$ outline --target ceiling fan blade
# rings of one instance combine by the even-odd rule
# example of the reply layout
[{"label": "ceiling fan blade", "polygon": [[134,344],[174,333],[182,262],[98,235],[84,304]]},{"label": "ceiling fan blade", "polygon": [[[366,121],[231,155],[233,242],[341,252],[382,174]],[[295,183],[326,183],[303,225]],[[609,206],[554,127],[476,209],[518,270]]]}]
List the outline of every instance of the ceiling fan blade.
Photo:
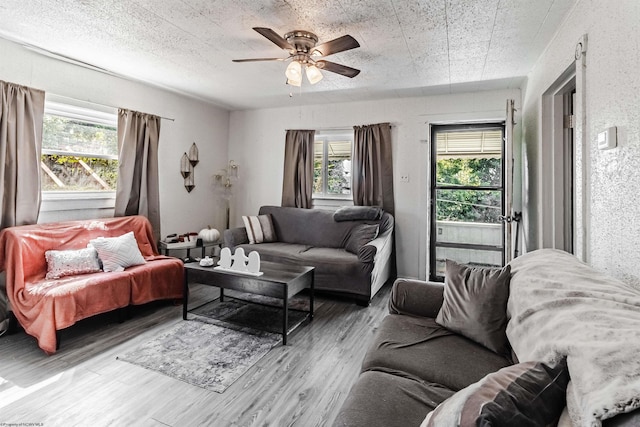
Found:
[{"label": "ceiling fan blade", "polygon": [[293,46],[282,37],[270,28],[258,27],[253,27],[253,31],[254,30],[262,35],[281,48],[287,50],[291,52],[295,52],[295,47]]},{"label": "ceiling fan blade", "polygon": [[350,35],[345,35],[335,39],[321,44],[314,47],[313,50],[319,52],[322,56],[326,56],[355,48],[360,47],[359,43]]},{"label": "ceiling fan blade", "polygon": [[289,58],[251,58],[247,59],[233,59],[232,62],[248,62],[267,61],[284,61],[288,59]]},{"label": "ceiling fan blade", "polygon": [[343,65],[328,61],[322,60],[316,62],[317,67],[323,70],[343,75],[352,78],[356,76],[360,73],[360,70]]}]

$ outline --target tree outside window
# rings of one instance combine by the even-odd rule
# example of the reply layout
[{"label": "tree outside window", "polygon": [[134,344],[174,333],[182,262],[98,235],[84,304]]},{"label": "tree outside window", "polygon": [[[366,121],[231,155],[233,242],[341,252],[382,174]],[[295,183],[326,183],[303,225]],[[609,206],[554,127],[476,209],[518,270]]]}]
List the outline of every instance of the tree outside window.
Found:
[{"label": "tree outside window", "polygon": [[314,146],[314,187],[313,192],[315,197],[344,198],[351,198],[351,176],[352,136],[330,134],[328,135],[317,132]]},{"label": "tree outside window", "polygon": [[53,112],[45,110],[43,125],[43,138],[41,162],[42,176],[41,181],[42,191],[115,191],[118,173],[117,131],[116,116],[97,112],[98,119],[92,120],[91,111],[70,106],[54,104]]}]

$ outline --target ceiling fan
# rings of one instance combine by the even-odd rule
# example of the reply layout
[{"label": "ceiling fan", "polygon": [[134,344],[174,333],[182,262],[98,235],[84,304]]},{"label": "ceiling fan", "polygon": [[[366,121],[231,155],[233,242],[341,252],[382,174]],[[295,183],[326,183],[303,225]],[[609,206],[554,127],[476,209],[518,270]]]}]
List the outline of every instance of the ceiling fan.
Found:
[{"label": "ceiling fan", "polygon": [[289,52],[289,56],[285,58],[268,58],[234,59],[233,62],[276,61],[292,61],[286,69],[287,83],[296,86],[300,86],[302,82],[302,67],[304,66],[307,78],[312,85],[319,82],[323,77],[320,69],[352,78],[359,74],[360,70],[326,60],[320,58],[344,51],[360,47],[359,43],[350,35],[345,35],[325,43],[317,44],[318,40],[317,36],[310,32],[302,30],[295,30],[287,33],[282,37],[270,28],[254,27],[254,30],[268,39],[279,47]]}]

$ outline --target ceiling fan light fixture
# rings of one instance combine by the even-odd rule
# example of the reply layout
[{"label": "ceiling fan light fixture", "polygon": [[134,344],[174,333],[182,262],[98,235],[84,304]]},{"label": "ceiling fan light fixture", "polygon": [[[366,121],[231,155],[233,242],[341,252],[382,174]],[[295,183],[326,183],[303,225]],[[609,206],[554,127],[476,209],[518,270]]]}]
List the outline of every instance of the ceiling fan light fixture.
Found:
[{"label": "ceiling fan light fixture", "polygon": [[285,74],[288,79],[292,81],[297,81],[301,82],[302,78],[302,71],[300,62],[294,60],[287,66]]},{"label": "ceiling fan light fixture", "polygon": [[286,83],[293,86],[300,87],[302,82],[302,80],[301,79],[297,80],[287,79]]},{"label": "ceiling fan light fixture", "polygon": [[307,78],[311,84],[315,84],[322,80],[323,76],[319,68],[314,65],[308,65],[306,68],[306,74]]}]

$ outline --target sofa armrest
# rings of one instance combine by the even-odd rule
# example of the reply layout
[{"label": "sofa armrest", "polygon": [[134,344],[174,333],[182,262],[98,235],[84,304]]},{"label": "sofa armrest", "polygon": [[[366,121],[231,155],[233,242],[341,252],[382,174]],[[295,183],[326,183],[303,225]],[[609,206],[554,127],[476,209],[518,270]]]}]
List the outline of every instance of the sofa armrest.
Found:
[{"label": "sofa armrest", "polygon": [[224,238],[224,247],[228,247],[233,251],[235,247],[241,244],[245,244],[249,243],[247,232],[245,227],[238,227],[225,230],[223,234]]},{"label": "sofa armrest", "polygon": [[437,315],[443,302],[444,283],[428,282],[419,280],[399,278],[395,281],[393,285],[389,302],[389,312],[395,314],[410,315],[435,318]]}]

